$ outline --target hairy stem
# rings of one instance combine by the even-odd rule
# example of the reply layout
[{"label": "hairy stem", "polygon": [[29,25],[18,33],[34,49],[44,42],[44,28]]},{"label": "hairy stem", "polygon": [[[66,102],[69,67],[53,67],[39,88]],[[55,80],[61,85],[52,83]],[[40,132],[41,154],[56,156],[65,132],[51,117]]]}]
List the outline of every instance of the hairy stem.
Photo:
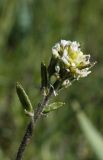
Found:
[{"label": "hairy stem", "polygon": [[32,122],[30,122],[27,127],[23,138],[20,145],[17,153],[16,160],[22,160],[23,154],[25,150],[25,149],[29,142],[31,138],[33,131],[33,126]]},{"label": "hairy stem", "polygon": [[[30,121],[27,127],[23,138],[20,145],[17,153],[16,158],[15,160],[22,160],[23,154],[26,148],[26,147],[28,144],[32,136],[33,132],[34,129],[38,119],[40,118],[44,107],[47,105],[49,100],[53,94],[53,89],[51,89],[48,95],[43,99],[41,103],[39,103],[35,111],[34,112],[34,119]],[[58,86],[54,87],[57,88],[57,87]]]}]

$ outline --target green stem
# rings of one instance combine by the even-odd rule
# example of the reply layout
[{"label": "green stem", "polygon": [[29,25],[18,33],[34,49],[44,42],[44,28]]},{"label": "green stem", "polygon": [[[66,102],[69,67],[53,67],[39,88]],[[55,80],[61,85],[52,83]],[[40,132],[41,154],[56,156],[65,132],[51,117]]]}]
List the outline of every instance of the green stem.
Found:
[{"label": "green stem", "polygon": [[[23,155],[27,145],[28,145],[29,142],[32,136],[33,132],[33,131],[38,120],[41,116],[42,114],[43,109],[48,103],[50,99],[53,94],[54,91],[51,87],[49,94],[45,97],[41,103],[39,103],[35,111],[34,112],[34,120],[31,120],[28,125],[26,129],[25,133],[20,145],[17,153],[16,158],[15,160],[22,160]],[[58,83],[55,83],[55,88],[53,89],[57,90],[59,85],[59,81]]]},{"label": "green stem", "polygon": [[33,133],[33,130],[35,127],[37,120],[41,117],[43,109],[48,103],[51,97],[54,93],[54,90],[59,90],[58,89],[61,83],[59,83],[61,82],[57,80],[54,84],[53,87],[54,85],[54,89],[51,87],[51,88],[48,95],[43,99],[41,103],[38,103],[38,105],[34,112],[34,119],[30,121],[27,127],[23,138],[20,145],[16,156],[16,160],[22,160],[23,155],[26,148],[28,144],[29,143]]}]

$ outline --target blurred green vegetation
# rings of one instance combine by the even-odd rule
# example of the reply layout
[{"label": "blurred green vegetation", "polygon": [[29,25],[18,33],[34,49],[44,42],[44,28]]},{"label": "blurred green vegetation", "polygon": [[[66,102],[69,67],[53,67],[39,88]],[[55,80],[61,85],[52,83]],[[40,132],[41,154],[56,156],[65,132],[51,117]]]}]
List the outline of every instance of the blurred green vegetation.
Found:
[{"label": "blurred green vegetation", "polygon": [[40,86],[40,64],[43,59],[47,64],[51,54],[51,49],[54,44],[61,39],[72,40],[76,40],[80,42],[85,53],[88,54],[92,54],[92,57],[98,62],[94,68],[92,74],[86,78],[74,83],[71,87],[61,92],[59,96],[54,99],[66,102],[66,106],[58,111],[50,113],[48,117],[39,121],[37,128],[29,146],[26,151],[24,159],[27,160],[79,160],[96,160],[95,156],[81,131],[71,107],[72,104],[75,100],[79,102],[88,116],[97,128],[99,132],[103,134],[103,90],[102,92],[103,84],[103,22],[103,1],[101,0],[49,0],[0,0],[0,159],[11,160],[9,159],[14,159],[16,153],[25,129],[28,119],[24,114],[15,91],[15,87],[16,81],[20,81],[29,95],[34,106],[37,104],[40,99],[39,84]]}]

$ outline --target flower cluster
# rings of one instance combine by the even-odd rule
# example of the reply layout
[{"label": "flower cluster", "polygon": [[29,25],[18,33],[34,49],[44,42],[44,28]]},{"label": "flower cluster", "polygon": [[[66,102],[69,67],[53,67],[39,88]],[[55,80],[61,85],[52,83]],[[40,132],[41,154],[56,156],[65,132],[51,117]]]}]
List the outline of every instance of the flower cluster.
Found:
[{"label": "flower cluster", "polygon": [[73,80],[78,80],[83,77],[85,77],[89,74],[91,73],[90,68],[96,63],[94,63],[90,61],[90,57],[89,53],[88,55],[83,54],[82,50],[81,52],[80,44],[78,42],[74,41],[73,42],[71,41],[61,40],[61,41],[55,44],[52,49],[52,56],[48,69],[49,78],[50,77],[53,75],[54,75],[59,79],[61,79],[63,83],[62,84],[63,86],[67,86],[71,84]]},{"label": "flower cluster", "polygon": [[[91,64],[90,59],[90,55],[84,55],[80,48],[80,44],[79,43],[75,41],[71,42],[71,41],[62,40],[58,43],[54,45],[56,46],[53,46],[52,51],[53,56],[63,63],[65,67],[66,70],[71,73],[74,78],[78,79],[82,77],[85,77],[92,72],[90,70]],[[58,67],[59,68],[58,64],[57,66],[56,69],[56,71]]]}]

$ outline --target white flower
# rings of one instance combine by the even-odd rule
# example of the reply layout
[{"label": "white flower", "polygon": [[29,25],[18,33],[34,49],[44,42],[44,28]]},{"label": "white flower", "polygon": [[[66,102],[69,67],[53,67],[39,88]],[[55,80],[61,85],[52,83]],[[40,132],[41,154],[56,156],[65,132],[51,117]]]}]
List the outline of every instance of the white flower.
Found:
[{"label": "white flower", "polygon": [[90,55],[87,55],[83,54],[83,53],[80,48],[80,44],[78,42],[74,41],[73,42],[71,41],[61,40],[61,41],[55,44],[52,49],[52,53],[54,57],[58,59],[61,63],[63,63],[64,66],[67,71],[68,68],[68,72],[70,72],[73,77],[77,79],[82,78],[80,77],[85,77],[92,72],[89,70],[92,65],[91,64],[90,59]]}]

